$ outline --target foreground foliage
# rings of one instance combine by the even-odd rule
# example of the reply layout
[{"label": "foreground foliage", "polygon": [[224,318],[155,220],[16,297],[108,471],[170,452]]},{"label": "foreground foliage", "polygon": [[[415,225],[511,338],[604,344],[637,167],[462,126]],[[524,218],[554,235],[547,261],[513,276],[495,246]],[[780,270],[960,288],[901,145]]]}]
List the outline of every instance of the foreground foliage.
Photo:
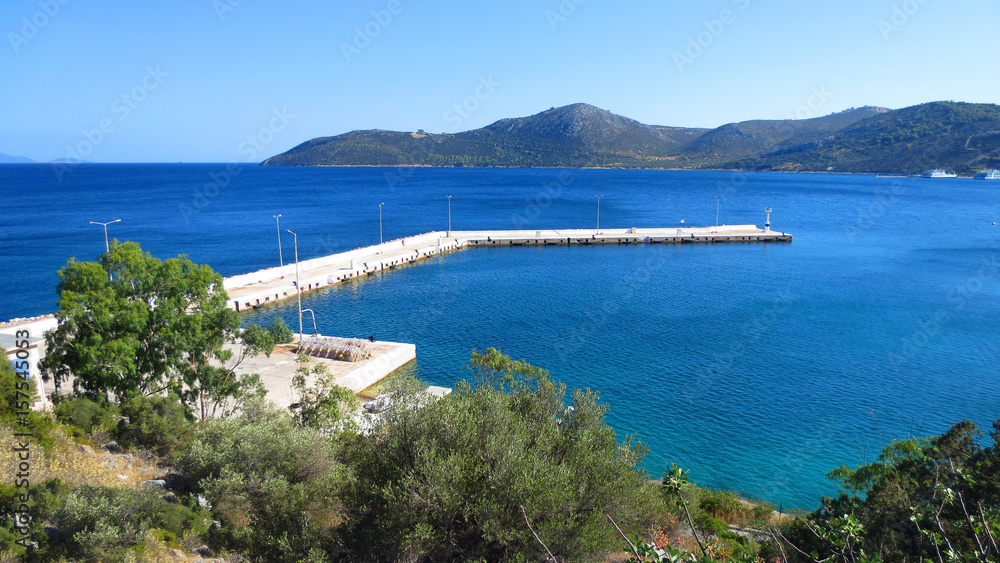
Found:
[{"label": "foreground foliage", "polygon": [[[847,491],[805,517],[776,525],[772,505],[747,503],[731,492],[700,489],[688,481],[686,471],[672,464],[658,484],[637,467],[647,449],[629,437],[620,442],[605,421],[606,408],[592,390],[567,390],[544,370],[491,349],[471,355],[472,382],[459,381],[453,394],[436,401],[410,375],[397,376],[380,391],[391,396],[394,407],[357,425],[354,398],[336,386],[328,374],[303,365],[295,383],[301,402],[297,409],[279,410],[248,396],[238,416],[198,421],[177,394],[124,393],[116,403],[90,393],[61,400],[52,415],[33,415],[32,484],[0,484],[2,506],[15,506],[27,492],[31,527],[22,537],[8,511],[0,528],[0,561],[160,561],[172,549],[199,550],[257,561],[603,561],[611,552],[628,552],[634,562],[760,563],[764,561],[841,562],[1000,562],[1000,420],[994,426],[992,446],[982,447],[976,425],[964,421],[938,437],[892,443],[875,463],[832,472]],[[129,448],[132,461],[160,456],[179,470],[162,481],[120,480],[129,471],[108,453],[92,451],[104,444],[109,452]],[[10,422],[11,404],[5,400],[0,413],[8,415],[0,435],[11,441],[18,423]],[[244,337],[273,343],[269,329],[257,328]],[[14,474],[12,460],[4,461],[4,472]],[[0,376],[11,382],[11,374],[0,366]]]},{"label": "foreground foliage", "polygon": [[315,429],[298,427],[287,414],[252,405],[243,416],[230,419],[210,421],[198,434],[188,449],[177,457],[177,462],[195,493],[203,493],[223,522],[223,526],[211,537],[214,546],[239,552],[261,561],[298,561],[307,557],[326,559],[341,553],[337,532],[342,512],[341,491],[350,480],[350,472],[338,459],[338,446]]},{"label": "foreground foliage", "polygon": [[864,561],[1000,561],[1000,421],[994,423],[993,445],[985,448],[978,444],[979,431],[975,424],[964,420],[939,437],[899,441],[885,448],[877,461],[854,470],[842,466],[830,475],[839,480],[847,491],[835,499],[824,498],[822,507],[788,530],[789,541],[808,559],[830,559],[847,562]]},{"label": "foreground foliage", "polygon": [[373,558],[420,560],[537,560],[546,553],[541,543],[560,561],[594,561],[618,546],[615,532],[606,515],[611,515],[626,529],[649,533],[663,508],[649,492],[644,471],[635,469],[646,449],[630,440],[618,443],[613,430],[604,423],[605,410],[593,392],[574,390],[569,406],[564,402],[566,388],[549,380],[547,371],[514,362],[492,349],[474,361],[477,370],[488,372],[479,388],[460,381],[451,397],[421,408],[418,401],[395,406],[375,428],[371,437],[359,439],[351,448],[349,460],[358,477],[348,541],[354,550]]}]

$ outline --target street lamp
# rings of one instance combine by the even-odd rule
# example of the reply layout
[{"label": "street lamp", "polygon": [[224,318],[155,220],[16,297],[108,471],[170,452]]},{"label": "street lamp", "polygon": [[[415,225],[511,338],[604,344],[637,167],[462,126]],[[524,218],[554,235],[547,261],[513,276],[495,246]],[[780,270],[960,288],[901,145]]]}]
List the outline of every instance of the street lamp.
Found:
[{"label": "street lamp", "polygon": [[447,199],[448,197],[448,226],[447,237],[450,238],[451,236],[451,207],[450,205],[452,196],[448,194]]},{"label": "street lamp", "polygon": [[299,333],[300,336],[299,341],[299,347],[301,347],[303,328],[303,319],[301,303],[301,287],[299,279],[298,259],[297,248],[297,235],[296,233],[286,229],[286,231],[292,234],[294,238],[295,258],[295,264],[296,284],[298,307]]},{"label": "street lamp", "polygon": [[121,221],[121,219],[117,219],[112,221],[103,223],[99,222],[90,221],[89,224],[96,224],[104,226],[104,232],[106,247],[106,252],[110,251],[108,239],[107,225],[119,222]]},{"label": "street lamp", "polygon": [[717,207],[716,228],[716,232],[718,232],[719,222],[719,212],[722,194],[718,194],[716,195],[717,199]]},{"label": "street lamp", "polygon": [[279,266],[282,280],[284,278],[283,271],[283,260],[281,243],[280,232],[280,218],[283,214],[273,215],[276,220],[277,236],[278,240],[279,254]]},{"label": "street lamp", "polygon": [[600,198],[604,195],[602,194],[600,195],[596,195],[598,203],[597,206],[597,234],[599,234],[599,230],[600,210]]},{"label": "street lamp", "polygon": [[380,253],[381,251],[381,247],[383,243],[382,217],[382,207],[384,204],[384,202],[379,204],[379,217],[380,239]]}]

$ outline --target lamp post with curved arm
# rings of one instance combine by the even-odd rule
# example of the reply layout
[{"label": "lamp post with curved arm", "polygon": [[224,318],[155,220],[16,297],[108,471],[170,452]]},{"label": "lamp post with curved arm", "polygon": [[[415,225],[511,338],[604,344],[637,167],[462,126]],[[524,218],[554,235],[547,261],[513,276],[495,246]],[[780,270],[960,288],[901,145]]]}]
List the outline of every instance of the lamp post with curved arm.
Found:
[{"label": "lamp post with curved arm", "polygon": [[303,313],[301,305],[301,288],[299,276],[297,245],[297,234],[294,232],[286,229],[286,231],[292,234],[294,238],[295,258],[296,291],[297,295],[298,309],[299,333],[299,345],[301,348],[303,329]]}]

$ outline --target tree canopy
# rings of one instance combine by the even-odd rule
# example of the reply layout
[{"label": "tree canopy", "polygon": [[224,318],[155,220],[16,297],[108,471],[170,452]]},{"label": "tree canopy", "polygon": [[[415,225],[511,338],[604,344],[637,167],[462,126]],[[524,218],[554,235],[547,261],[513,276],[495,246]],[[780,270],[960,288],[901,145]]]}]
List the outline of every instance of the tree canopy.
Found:
[{"label": "tree canopy", "polygon": [[[71,259],[59,270],[57,328],[46,334],[47,355],[42,363],[43,375],[54,378],[57,387],[71,380],[74,391],[89,397],[120,402],[133,395],[150,395],[171,391],[178,395],[186,407],[204,416],[229,398],[242,396],[260,383],[253,377],[236,378],[231,367],[219,367],[233,356],[223,345],[237,339],[240,321],[237,313],[226,306],[227,297],[221,276],[206,265],[197,265],[183,255],[162,261],[143,251],[136,242],[115,243],[95,262],[82,262]],[[244,341],[248,353],[270,352],[274,343],[268,331],[252,331]]]}]

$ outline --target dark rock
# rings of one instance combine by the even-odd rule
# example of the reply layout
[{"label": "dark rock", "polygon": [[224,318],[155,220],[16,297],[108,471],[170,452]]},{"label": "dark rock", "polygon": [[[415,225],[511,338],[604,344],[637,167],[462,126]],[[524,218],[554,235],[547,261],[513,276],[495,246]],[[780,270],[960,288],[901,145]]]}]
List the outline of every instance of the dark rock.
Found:
[{"label": "dark rock", "polygon": [[122,449],[117,442],[111,441],[104,445],[104,449],[112,453],[122,453]]}]

